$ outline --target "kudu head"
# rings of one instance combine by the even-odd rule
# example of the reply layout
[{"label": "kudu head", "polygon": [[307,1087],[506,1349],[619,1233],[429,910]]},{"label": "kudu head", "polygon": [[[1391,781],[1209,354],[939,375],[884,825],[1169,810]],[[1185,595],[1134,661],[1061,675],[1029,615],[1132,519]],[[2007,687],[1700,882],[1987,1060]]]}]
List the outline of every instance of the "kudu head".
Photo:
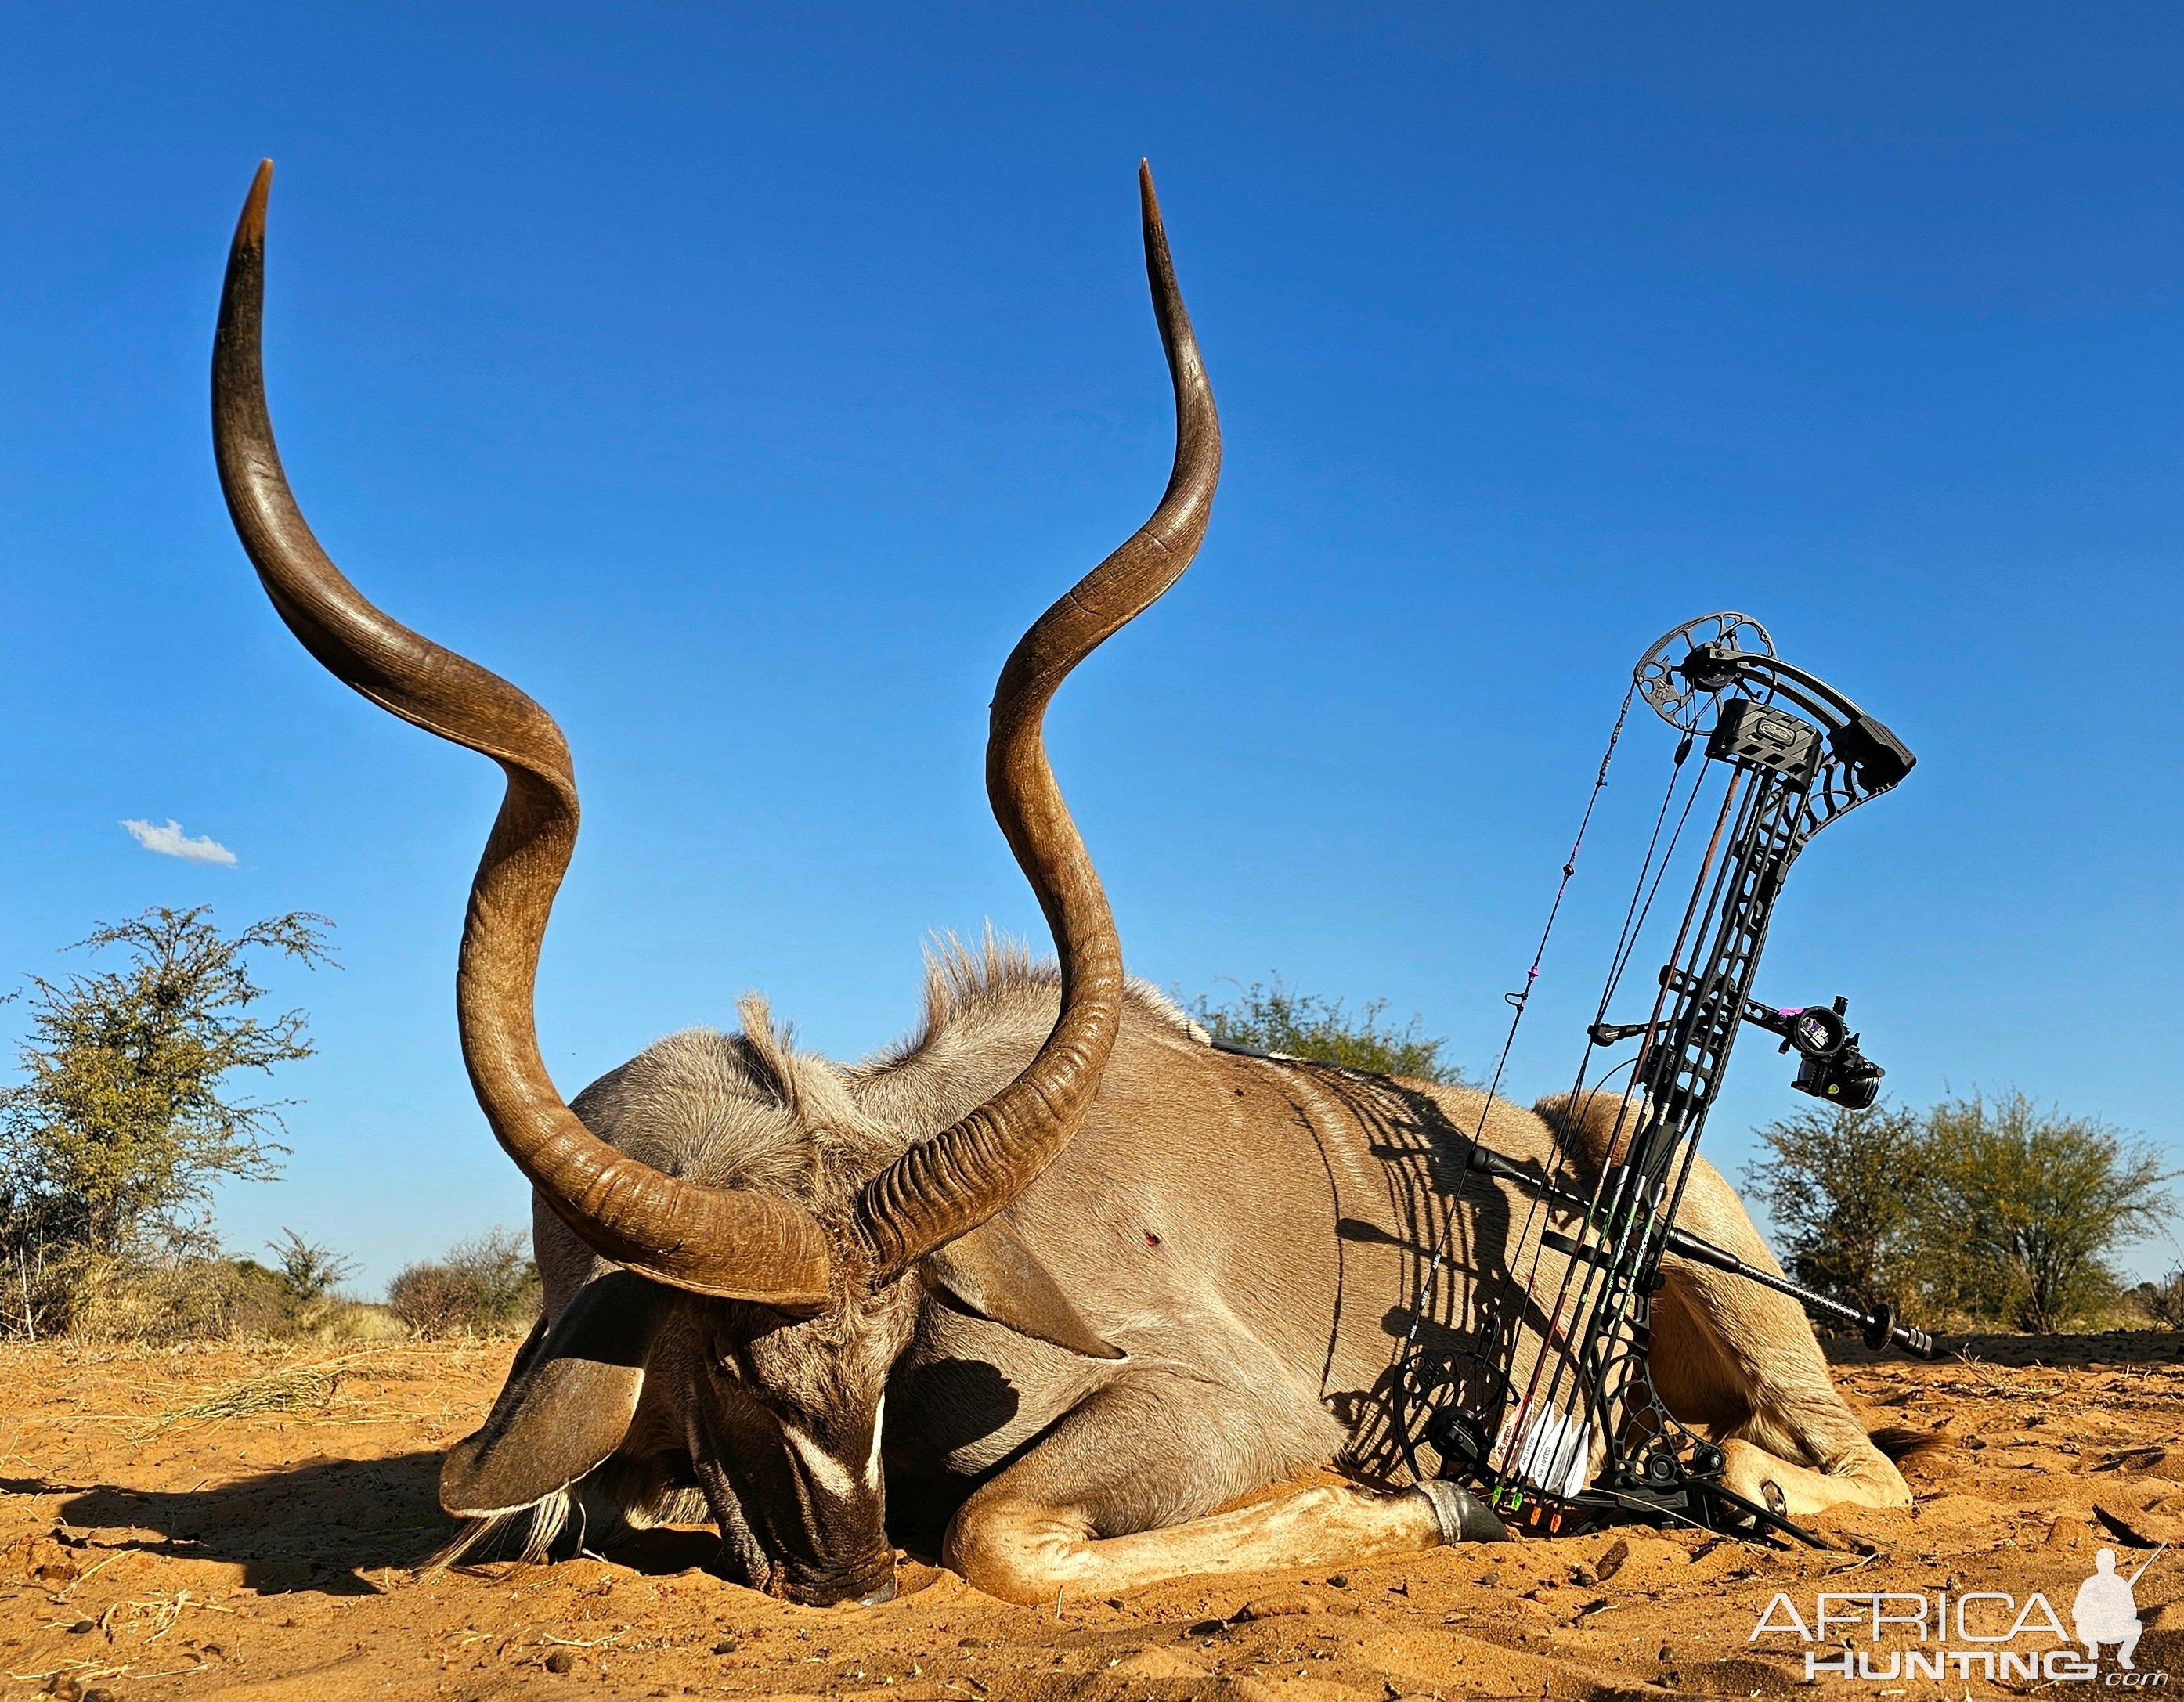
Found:
[{"label": "kudu head", "polygon": [[[393,620],[359,593],[323,552],[281,470],[265,395],[260,348],[268,161],[245,202],[228,260],[212,366],[214,448],[228,509],[269,597],[294,635],[332,673],[391,713],[499,763],[508,787],[471,888],[456,973],[460,1043],[485,1120],[551,1214],[595,1257],[575,1295],[527,1341],[487,1426],[450,1453],[441,1496],[451,1513],[483,1519],[541,1502],[617,1455],[641,1414],[704,1492],[726,1543],[754,1582],[817,1603],[886,1594],[892,1576],[877,1460],[883,1394],[927,1286],[947,1287],[961,1304],[1082,1352],[1107,1352],[990,1220],[1050,1165],[1084,1121],[1116,1037],[1125,986],[1119,944],[1100,884],[1052,776],[1042,740],[1045,709],[1071,669],[1175,583],[1203,538],[1221,460],[1216,409],[1175,279],[1149,171],[1139,174],[1147,270],[1176,399],[1177,445],[1170,484],[1148,522],[1035,621],[1006,662],[992,703],[986,776],[993,810],[1050,925],[1060,964],[1060,1015],[1028,1067],[967,1115],[923,1139],[818,1126],[856,1120],[786,1080],[794,1064],[770,1032],[719,1048],[720,1093],[760,1148],[802,1155],[788,1166],[738,1163],[720,1144],[604,1141],[560,1097],[538,1050],[532,993],[544,929],[577,837],[579,804],[568,746],[549,714],[505,680]],[[579,1099],[608,1128],[615,1098],[649,1053]]]}]

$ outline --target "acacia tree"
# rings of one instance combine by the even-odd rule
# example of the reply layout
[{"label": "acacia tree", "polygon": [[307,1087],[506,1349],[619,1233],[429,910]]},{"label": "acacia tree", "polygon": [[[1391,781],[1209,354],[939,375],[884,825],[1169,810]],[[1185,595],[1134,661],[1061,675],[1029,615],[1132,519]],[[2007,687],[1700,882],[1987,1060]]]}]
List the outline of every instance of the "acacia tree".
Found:
[{"label": "acacia tree", "polygon": [[1768,1154],[1744,1171],[1747,1188],[1766,1204],[1790,1272],[1797,1280],[1834,1299],[1860,1306],[1884,1298],[1901,1306],[1919,1285],[1925,1251],[1921,1227],[1932,1183],[1925,1119],[1915,1113],[1885,1104],[1854,1110],[1814,1107],[1763,1126],[1758,1134]]},{"label": "acacia tree", "polygon": [[276,1276],[287,1296],[299,1305],[313,1305],[333,1297],[337,1286],[357,1271],[356,1261],[323,1243],[311,1243],[292,1228],[284,1228],[281,1240],[266,1243],[274,1256]]},{"label": "acacia tree", "polygon": [[1953,1243],[1959,1255],[1953,1263],[1966,1306],[2025,1329],[2047,1332],[2114,1301],[2120,1286],[2106,1254],[2159,1227],[2175,1213],[2160,1157],[2149,1146],[2126,1144],[2115,1132],[2096,1121],[2062,1115],[2014,1092],[1990,1102],[1978,1094],[1936,1104],[1928,1115],[1926,1136],[1936,1176],[1933,1236]]},{"label": "acacia tree", "polygon": [[9,1236],[18,1245],[114,1258],[138,1250],[149,1238],[181,1238],[217,1178],[266,1178],[277,1174],[281,1101],[235,1096],[226,1084],[237,1072],[262,1072],[312,1054],[300,1010],[263,1019],[252,1012],[264,997],[246,959],[266,951],[314,966],[327,960],[325,917],[299,911],[257,922],[226,937],[204,906],[178,911],[159,906],[125,921],[101,926],[69,950],[124,950],[124,965],[58,981],[31,978],[29,1033],[17,1054],[24,1081],[0,1092],[0,1186],[5,1186]]},{"label": "acacia tree", "polygon": [[1882,1104],[1860,1111],[1814,1109],[1759,1130],[1767,1155],[1745,1171],[1747,1184],[1768,1206],[1792,1275],[1835,1298],[1861,1304],[1877,1297],[2014,1328],[2046,1332],[2098,1313],[2120,1293],[2111,1254],[2162,1225],[2175,1213],[2159,1154],[2090,1119],[2066,1115],[2014,1091],[1991,1100],[1980,1095],[1944,1101],[1920,1112]]}]

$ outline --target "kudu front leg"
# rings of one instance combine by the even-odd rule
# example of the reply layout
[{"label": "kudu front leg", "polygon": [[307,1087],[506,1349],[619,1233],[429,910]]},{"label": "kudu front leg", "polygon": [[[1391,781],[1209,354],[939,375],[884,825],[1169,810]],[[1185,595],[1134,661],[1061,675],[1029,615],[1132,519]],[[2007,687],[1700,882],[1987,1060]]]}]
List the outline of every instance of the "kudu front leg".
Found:
[{"label": "kudu front leg", "polygon": [[1189,1434],[1169,1412],[1149,1424],[1146,1403],[1113,1388],[1093,1398],[1009,1470],[983,1487],[956,1513],[944,1544],[944,1561],[983,1592],[1017,1603],[1051,1602],[1057,1594],[1112,1594],[1173,1577],[1334,1565],[1506,1535],[1490,1513],[1451,1484],[1386,1494],[1346,1484],[1318,1484],[1213,1516],[1201,1511],[1250,1491],[1245,1449],[1234,1447],[1217,1423]]}]

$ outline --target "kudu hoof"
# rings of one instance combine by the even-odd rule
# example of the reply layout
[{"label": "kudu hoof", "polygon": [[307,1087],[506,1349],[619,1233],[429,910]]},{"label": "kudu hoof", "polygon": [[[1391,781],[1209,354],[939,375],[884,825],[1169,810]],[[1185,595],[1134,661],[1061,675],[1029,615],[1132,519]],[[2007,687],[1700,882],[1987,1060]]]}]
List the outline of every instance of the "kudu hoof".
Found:
[{"label": "kudu hoof", "polygon": [[1422,1481],[1415,1488],[1431,1503],[1444,1544],[1464,1542],[1497,1542],[1512,1540],[1504,1525],[1495,1513],[1468,1490],[1446,1480],[1435,1478]]}]

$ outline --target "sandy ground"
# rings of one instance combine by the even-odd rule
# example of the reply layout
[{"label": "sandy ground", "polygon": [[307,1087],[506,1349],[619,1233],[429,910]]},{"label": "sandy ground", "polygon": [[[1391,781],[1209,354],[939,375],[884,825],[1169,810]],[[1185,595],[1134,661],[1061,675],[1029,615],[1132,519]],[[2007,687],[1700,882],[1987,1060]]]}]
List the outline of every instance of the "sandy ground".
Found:
[{"label": "sandy ground", "polygon": [[[1262,1699],[1346,1702],[1431,1694],[1636,1702],[1640,1695],[1752,1698],[1830,1688],[1888,1698],[2078,1688],[1951,1672],[1946,1683],[1807,1678],[1795,1632],[1750,1633],[1777,1591],[1809,1617],[1815,1592],[2044,1592],[2063,1619],[2104,1543],[2131,1568],[2155,1555],[2139,1585],[2141,1673],[2183,1668],[2184,1582],[2184,1553],[2155,1549],[2184,1531],[2184,1337],[2138,1335],[1964,1343],[1964,1356],[1934,1366],[1854,1356],[1838,1372],[1869,1422],[1941,1440],[1906,1466],[1920,1499],[1914,1511],[1830,1520],[1835,1552],[1780,1550],[1639,1530],[1426,1554],[1346,1569],[1174,1582],[1122,1598],[1011,1608],[906,1557],[896,1602],[873,1609],[798,1610],[719,1581],[701,1568],[711,1544],[699,1534],[655,1533],[643,1550],[526,1569],[504,1562],[421,1577],[412,1570],[449,1534],[432,1494],[439,1451],[483,1414],[513,1347],[379,1345],[346,1355],[225,1348],[168,1353],[42,1347],[0,1351],[0,1695],[287,1699],[722,1694],[942,1699]],[[250,1378],[334,1361],[310,1409],[191,1420],[173,1415]],[[1880,1664],[1908,1632],[1854,1644]],[[2055,1648],[2031,1632],[2009,1648]]]}]

